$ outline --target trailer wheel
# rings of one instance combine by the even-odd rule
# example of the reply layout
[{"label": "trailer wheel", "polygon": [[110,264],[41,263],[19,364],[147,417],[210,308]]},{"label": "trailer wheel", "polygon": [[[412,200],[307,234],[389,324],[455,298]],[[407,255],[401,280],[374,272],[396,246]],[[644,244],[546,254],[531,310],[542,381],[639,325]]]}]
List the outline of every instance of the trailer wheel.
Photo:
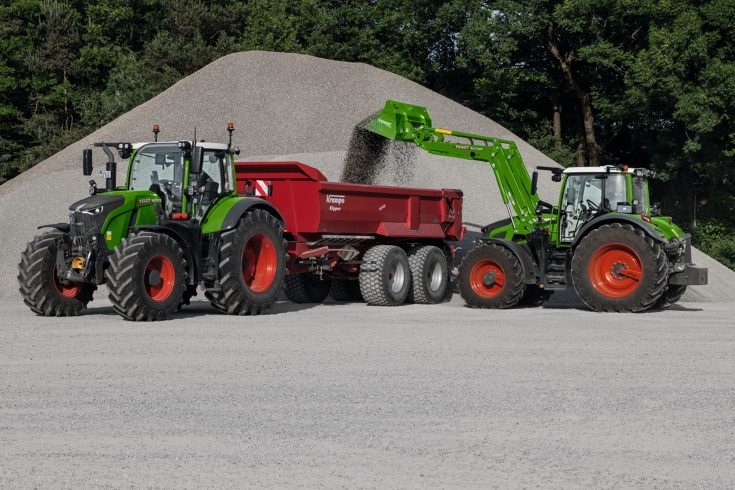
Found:
[{"label": "trailer wheel", "polygon": [[535,307],[540,306],[547,301],[548,301],[553,293],[553,291],[547,291],[538,287],[538,285],[527,285],[523,295],[517,305],[520,306]]},{"label": "trailer wheel", "polygon": [[596,311],[640,312],[652,307],[659,299],[667,285],[667,259],[660,245],[639,230],[628,224],[613,223],[609,225],[603,225],[589,233],[581,242],[574,252],[571,269],[573,285],[580,298],[587,306]]},{"label": "trailer wheel", "polygon": [[288,299],[294,303],[320,303],[324,301],[329,294],[331,286],[331,280],[327,277],[320,278],[310,273],[300,273],[286,276],[284,291]]},{"label": "trailer wheel", "polygon": [[364,255],[360,271],[360,277],[359,281],[361,293],[366,302],[371,305],[388,306],[398,306],[404,302],[408,293],[411,279],[409,263],[405,252],[399,246],[385,245],[378,245],[369,249]]},{"label": "trailer wheel", "polygon": [[664,292],[652,308],[659,309],[665,309],[678,302],[686,291],[687,287],[686,285],[668,285]]},{"label": "trailer wheel", "polygon": [[135,321],[156,321],[165,320],[179,309],[186,287],[186,261],[181,248],[175,240],[164,234],[145,232],[133,234],[122,240],[110,257],[110,266],[106,273],[110,299],[116,312],[127,319]]},{"label": "trailer wheel", "polygon": [[221,238],[219,271],[223,297],[214,306],[220,309],[224,307],[229,314],[244,314],[258,315],[271,308],[276,300],[283,285],[288,255],[286,251],[287,243],[283,236],[283,228],[279,220],[266,211],[258,209],[248,212],[236,228],[223,233]]},{"label": "trailer wheel", "polygon": [[437,246],[418,246],[410,249],[407,254],[411,273],[411,284],[406,301],[421,304],[435,304],[441,302],[446,293],[449,273],[445,255]]},{"label": "trailer wheel", "polygon": [[330,292],[330,296],[336,301],[353,302],[364,302],[360,289],[360,285],[358,280],[340,279],[333,279]]},{"label": "trailer wheel", "polygon": [[464,258],[458,269],[458,283],[460,294],[467,304],[474,308],[511,308],[518,303],[524,291],[523,272],[520,262],[508,249],[499,245],[491,244],[478,246],[469,252]]},{"label": "trailer wheel", "polygon": [[74,283],[64,284],[57,279],[56,268],[57,242],[65,236],[62,232],[52,231],[36,237],[27,244],[26,250],[21,253],[21,260],[18,267],[20,273],[17,277],[20,287],[19,289],[25,304],[36,314],[48,316],[77,316],[86,308],[88,303],[93,300],[93,294],[97,287],[88,283]]}]

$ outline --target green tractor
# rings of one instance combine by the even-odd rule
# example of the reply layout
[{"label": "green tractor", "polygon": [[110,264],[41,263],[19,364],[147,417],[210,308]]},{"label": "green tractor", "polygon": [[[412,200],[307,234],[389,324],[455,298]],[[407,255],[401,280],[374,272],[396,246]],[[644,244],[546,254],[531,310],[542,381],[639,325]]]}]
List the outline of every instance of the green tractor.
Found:
[{"label": "green tractor", "polygon": [[523,163],[516,144],[511,141],[432,127],[432,121],[426,108],[388,100],[384,109],[362,124],[365,129],[393,140],[411,142],[429,153],[490,163],[510,218],[485,226],[477,247],[468,252],[458,269],[458,285],[462,298],[473,308],[508,308],[518,305],[540,305],[555,291],[572,287],[587,306],[596,311],[638,312],[653,308],[666,308],[680,299],[688,285],[707,285],[707,269],[694,267],[691,257],[691,237],[661,214],[657,203],[650,205],[648,179],[657,177],[655,173],[646,169],[617,166],[573,168],[538,167],[538,170],[551,172],[553,181],[560,182],[562,187],[558,206],[542,201],[537,194],[538,171],[530,176]]},{"label": "green tractor", "polygon": [[[99,176],[105,178],[105,188],[100,190],[91,179],[88,197],[72,204],[69,209],[69,222],[40,226],[51,230],[31,241],[21,256],[18,279],[24,302],[37,314],[52,316],[78,315],[87,305],[99,285],[106,284],[114,310],[125,318],[138,321],[164,320],[190,301],[200,283],[205,289],[205,295],[216,309],[232,314],[260,314],[272,306],[282,288],[288,258],[283,232],[283,219],[276,208],[261,198],[238,195],[233,158],[240,150],[232,145],[233,124],[229,123],[229,144],[190,141],[158,142],[158,125],[154,126],[154,142],[136,144],[103,142],[94,144],[106,153],[109,162]],[[129,159],[125,186],[116,186],[116,165],[113,150],[123,159]],[[83,150],[83,175],[92,175],[92,149]]]}]

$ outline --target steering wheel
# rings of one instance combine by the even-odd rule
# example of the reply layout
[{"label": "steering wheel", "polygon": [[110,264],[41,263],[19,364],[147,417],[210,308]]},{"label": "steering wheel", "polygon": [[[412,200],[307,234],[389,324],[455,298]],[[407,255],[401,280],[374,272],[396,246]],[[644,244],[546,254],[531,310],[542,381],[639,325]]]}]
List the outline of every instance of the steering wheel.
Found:
[{"label": "steering wheel", "polygon": [[591,212],[597,211],[598,207],[598,205],[589,199],[586,199],[586,203],[587,203]]}]

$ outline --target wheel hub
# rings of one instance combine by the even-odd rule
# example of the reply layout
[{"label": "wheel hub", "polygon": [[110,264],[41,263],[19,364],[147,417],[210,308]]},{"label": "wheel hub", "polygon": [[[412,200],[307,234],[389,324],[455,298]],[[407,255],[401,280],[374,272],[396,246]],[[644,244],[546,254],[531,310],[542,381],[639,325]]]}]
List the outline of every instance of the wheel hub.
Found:
[{"label": "wheel hub", "polygon": [[625,276],[621,275],[621,271],[623,270],[627,270],[627,266],[622,262],[616,262],[611,268],[612,276],[619,280],[623,280]]},{"label": "wheel hub", "polygon": [[489,287],[493,286],[494,285],[496,281],[497,273],[493,271],[489,271],[491,272],[486,272],[482,277],[482,282],[484,286]]},{"label": "wheel hub", "polygon": [[153,270],[149,272],[148,280],[148,284],[150,284],[150,286],[155,287],[159,286],[161,282],[161,276],[159,271],[157,270]]}]

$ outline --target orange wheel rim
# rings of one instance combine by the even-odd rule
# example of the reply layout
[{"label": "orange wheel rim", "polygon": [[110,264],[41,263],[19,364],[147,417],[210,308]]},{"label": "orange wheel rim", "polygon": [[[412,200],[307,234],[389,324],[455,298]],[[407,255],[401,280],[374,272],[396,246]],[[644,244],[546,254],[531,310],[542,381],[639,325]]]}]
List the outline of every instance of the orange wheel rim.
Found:
[{"label": "orange wheel rim", "polygon": [[644,273],[640,257],[630,246],[622,243],[609,243],[599,248],[592,256],[588,268],[589,277],[593,287],[602,295],[609,298],[624,298],[633,293],[640,286]]},{"label": "orange wheel rim", "polygon": [[155,302],[162,302],[169,298],[172,293],[175,282],[175,270],[172,262],[166,255],[158,254],[152,257],[148,262],[144,271],[144,288],[148,296]]},{"label": "orange wheel rim", "polygon": [[64,284],[60,282],[57,277],[56,264],[54,264],[53,271],[53,279],[54,285],[57,291],[62,297],[70,299],[76,297],[81,291],[83,286],[76,284]]},{"label": "orange wheel rim", "polygon": [[275,278],[278,264],[276,250],[273,241],[268,237],[260,232],[250,237],[246,243],[243,250],[242,261],[242,270],[243,278],[247,286],[255,293],[263,293],[271,286]]},{"label": "orange wheel rim", "polygon": [[503,269],[498,263],[492,260],[485,259],[477,262],[472,268],[470,274],[470,285],[473,291],[479,296],[483,298],[493,298],[499,295],[504,287],[506,279]]}]

